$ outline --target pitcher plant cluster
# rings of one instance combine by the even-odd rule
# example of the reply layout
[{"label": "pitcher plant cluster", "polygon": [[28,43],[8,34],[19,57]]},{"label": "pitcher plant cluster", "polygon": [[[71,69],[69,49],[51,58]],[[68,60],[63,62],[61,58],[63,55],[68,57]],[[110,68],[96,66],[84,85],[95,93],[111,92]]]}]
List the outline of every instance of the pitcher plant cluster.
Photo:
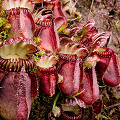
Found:
[{"label": "pitcher plant cluster", "polygon": [[[44,93],[50,97],[52,97],[55,93],[56,86],[58,86],[60,93],[64,96],[62,101],[58,105],[56,99],[52,111],[56,119],[69,120],[82,120],[82,109],[88,107],[90,104],[93,108],[93,111],[97,114],[101,112],[102,108],[102,99],[99,92],[98,77],[107,85],[113,87],[118,86],[120,82],[120,70],[118,58],[112,49],[104,47],[112,32],[105,32],[99,33],[95,26],[95,20],[89,20],[84,23],[80,22],[74,25],[68,30],[66,35],[64,32],[68,25],[67,20],[67,16],[62,8],[62,3],[58,0],[2,0],[0,7],[0,30],[1,34],[0,39],[1,39],[0,48],[0,116],[5,119],[27,120],[29,117],[32,102],[38,93],[38,88],[42,90]],[[39,3],[43,5],[40,7],[36,7],[34,6]],[[32,70],[36,67],[36,71]]]}]

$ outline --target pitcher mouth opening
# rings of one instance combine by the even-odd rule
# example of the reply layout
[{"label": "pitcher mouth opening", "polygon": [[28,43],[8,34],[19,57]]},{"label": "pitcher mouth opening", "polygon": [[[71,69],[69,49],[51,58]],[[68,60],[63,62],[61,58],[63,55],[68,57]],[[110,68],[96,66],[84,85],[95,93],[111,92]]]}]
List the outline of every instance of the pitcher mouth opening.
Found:
[{"label": "pitcher mouth opening", "polygon": [[75,112],[71,111],[63,111],[65,110],[61,109],[61,118],[64,120],[81,120],[82,118],[82,111],[80,107],[79,108],[79,113],[76,114]]},{"label": "pitcher mouth opening", "polygon": [[[56,63],[58,59],[56,56],[53,55],[45,55],[40,58],[37,62],[36,64],[40,68],[41,71],[44,71],[45,69],[49,69],[50,71],[52,71],[52,68],[55,69],[55,66],[54,66]],[[50,69],[51,69],[51,70]]]},{"label": "pitcher mouth opening", "polygon": [[4,0],[2,3],[2,9],[8,10],[12,8],[16,8],[20,7],[27,8],[31,10],[35,9],[34,8],[34,0]]},{"label": "pitcher mouth opening", "polygon": [[69,43],[65,45],[60,48],[59,57],[62,59],[70,60],[75,61],[78,57],[82,59],[84,59],[88,54],[88,50],[87,49],[82,47],[80,44],[74,43]]},{"label": "pitcher mouth opening", "polygon": [[8,71],[20,71],[22,66],[24,66],[26,71],[28,71],[26,72],[32,71],[32,70],[34,66],[34,60],[29,55],[38,51],[39,51],[37,47],[33,41],[29,39],[20,37],[18,38],[8,39],[1,44],[0,49],[0,65],[1,69]]}]

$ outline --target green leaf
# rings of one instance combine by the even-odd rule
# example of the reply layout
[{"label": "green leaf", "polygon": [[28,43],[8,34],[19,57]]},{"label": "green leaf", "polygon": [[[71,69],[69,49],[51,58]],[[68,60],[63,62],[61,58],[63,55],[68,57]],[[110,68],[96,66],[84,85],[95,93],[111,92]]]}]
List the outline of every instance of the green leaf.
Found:
[{"label": "green leaf", "polygon": [[58,34],[59,33],[64,30],[67,26],[69,24],[65,24],[58,30]]},{"label": "green leaf", "polygon": [[0,17],[0,26],[1,28],[4,23],[5,25],[6,19],[5,18]]}]

